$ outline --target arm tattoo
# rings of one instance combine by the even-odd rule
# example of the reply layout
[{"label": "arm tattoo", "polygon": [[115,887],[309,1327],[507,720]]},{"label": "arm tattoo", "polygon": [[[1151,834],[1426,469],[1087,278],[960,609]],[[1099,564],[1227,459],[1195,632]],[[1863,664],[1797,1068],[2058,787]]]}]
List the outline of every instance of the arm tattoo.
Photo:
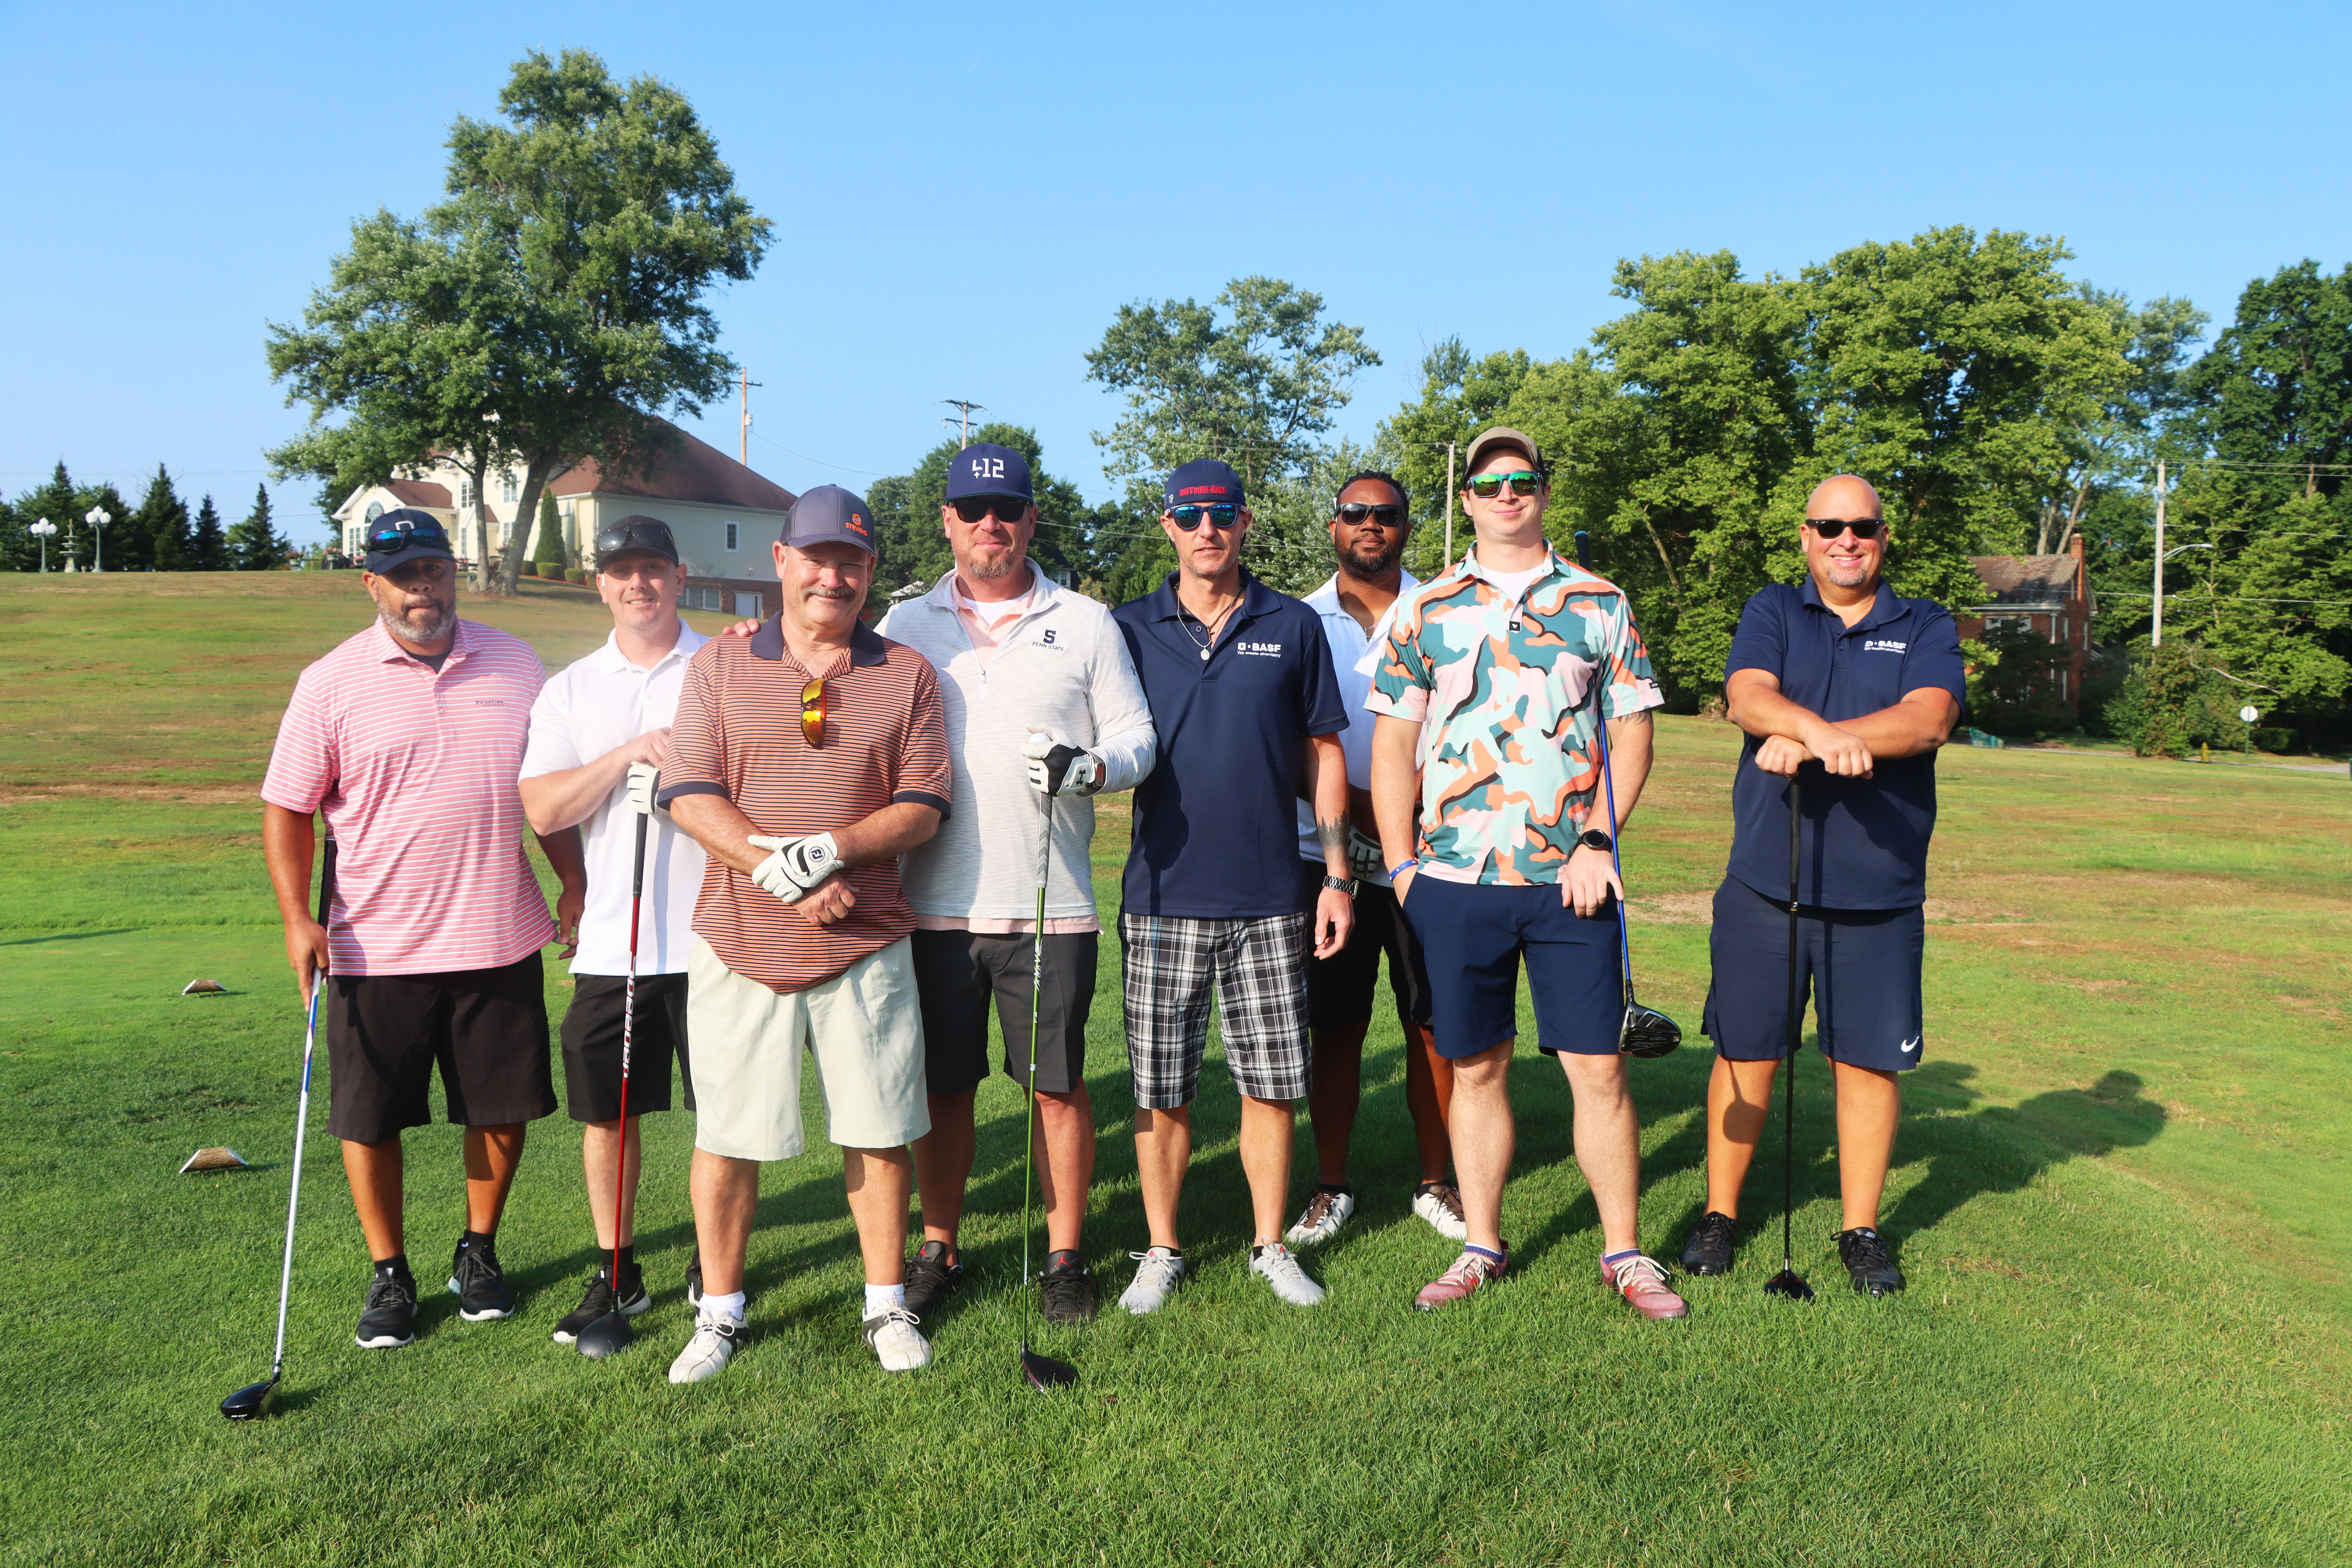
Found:
[{"label": "arm tattoo", "polygon": [[1349,846],[1349,823],[1345,818],[1328,820],[1318,819],[1316,826],[1318,843],[1325,850],[1337,850],[1345,855]]}]

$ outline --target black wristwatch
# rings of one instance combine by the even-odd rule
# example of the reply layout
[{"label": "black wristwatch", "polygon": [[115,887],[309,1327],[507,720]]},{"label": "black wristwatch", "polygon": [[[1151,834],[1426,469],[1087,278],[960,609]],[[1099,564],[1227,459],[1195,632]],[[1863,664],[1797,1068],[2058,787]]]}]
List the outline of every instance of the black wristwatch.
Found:
[{"label": "black wristwatch", "polygon": [[1579,836],[1578,844],[1606,853],[1613,850],[1613,841],[1611,836],[1597,829],[1587,829]]},{"label": "black wristwatch", "polygon": [[1352,899],[1357,895],[1360,884],[1358,880],[1333,876],[1327,873],[1321,880],[1323,889],[1342,891]]}]

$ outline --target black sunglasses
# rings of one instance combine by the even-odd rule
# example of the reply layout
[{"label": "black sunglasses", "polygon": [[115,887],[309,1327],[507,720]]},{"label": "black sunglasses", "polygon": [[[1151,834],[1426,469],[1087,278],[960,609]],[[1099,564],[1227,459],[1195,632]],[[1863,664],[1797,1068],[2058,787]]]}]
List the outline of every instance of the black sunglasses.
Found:
[{"label": "black sunglasses", "polygon": [[601,560],[629,551],[645,551],[675,560],[677,552],[672,533],[667,524],[656,519],[610,523],[599,531],[594,542],[596,557]]},{"label": "black sunglasses", "polygon": [[1018,524],[1024,521],[1030,502],[1015,497],[1004,496],[974,496],[956,499],[950,503],[960,520],[968,524],[976,524],[992,513],[998,521],[1009,524]]},{"label": "black sunglasses", "polygon": [[1499,494],[1503,486],[1507,483],[1513,494],[1521,498],[1534,495],[1541,479],[1536,471],[1521,470],[1505,474],[1483,474],[1470,478],[1466,482],[1473,494],[1480,499],[1493,499]]},{"label": "black sunglasses", "polygon": [[1404,507],[1395,504],[1341,503],[1335,510],[1336,518],[1347,523],[1357,524],[1370,518],[1384,528],[1404,526]]},{"label": "black sunglasses", "polygon": [[383,550],[404,548],[416,543],[446,546],[449,543],[447,534],[437,523],[428,522],[420,524],[403,519],[369,534],[370,549]]},{"label": "black sunglasses", "polygon": [[1221,530],[1233,529],[1236,524],[1239,508],[1229,504],[1209,506],[1193,505],[1175,507],[1169,515],[1179,529],[1187,531],[1194,531],[1205,519]]},{"label": "black sunglasses", "polygon": [[1879,537],[1884,528],[1883,521],[1878,519],[1858,519],[1849,520],[1808,518],[1805,522],[1821,539],[1827,541],[1838,538],[1850,529],[1859,541],[1871,541]]}]

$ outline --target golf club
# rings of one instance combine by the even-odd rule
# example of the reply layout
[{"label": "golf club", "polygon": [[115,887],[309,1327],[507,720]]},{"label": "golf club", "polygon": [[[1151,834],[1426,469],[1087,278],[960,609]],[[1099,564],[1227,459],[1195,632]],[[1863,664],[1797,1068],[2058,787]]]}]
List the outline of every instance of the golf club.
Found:
[{"label": "golf club", "polygon": [[[1035,1078],[1040,1031],[1046,883],[1049,870],[1057,789],[1076,752],[1070,748],[1054,747],[1045,757],[1045,834],[1037,881],[1033,947],[1033,984],[1028,1077],[1026,1084],[1027,1117],[1024,1149],[1022,1292],[1027,1300],[1033,1278],[1030,1268],[1031,1214],[1035,1160],[1036,1103]],[[1080,1375],[1072,1364],[1034,1352],[1028,1343],[1026,1312],[1024,1309],[1020,1363],[1024,1379],[1034,1387],[1044,1391],[1075,1384]]]},{"label": "golf club", "polygon": [[614,1203],[614,1244],[609,1284],[614,1309],[582,1329],[575,1342],[579,1352],[589,1359],[604,1359],[634,1342],[634,1333],[623,1310],[620,1253],[628,1122],[626,1107],[631,1068],[635,985],[646,845],[649,817],[639,814],[635,818],[630,926],[623,1026]]},{"label": "golf club", "polygon": [[[306,1131],[318,1007],[326,971],[314,968],[310,986],[292,1164],[272,1373],[266,1381],[240,1387],[219,1403],[220,1414],[231,1420],[255,1420],[265,1415],[283,1374],[288,1306],[290,1294],[291,1266]],[[331,836],[324,841],[317,918],[322,929],[327,925],[334,875],[337,843]]]},{"label": "golf club", "polygon": [[[1630,955],[1630,941],[1623,899],[1612,898],[1620,928],[1624,1003],[1619,1045],[1620,1054],[1650,1059],[1671,1053],[1680,1046],[1683,1033],[1675,1022],[1659,1011],[1641,1005],[1635,997]],[[1601,707],[1599,694],[1606,683],[1596,678],[1592,685],[1597,741],[1600,751],[1610,832],[1612,867],[1622,886],[1622,875],[1617,843],[1617,819],[1606,730],[1607,718]],[[1574,535],[1579,565],[1590,573],[1589,536],[1580,531]]]},{"label": "golf club", "polygon": [[1793,1269],[1791,1236],[1793,1200],[1794,1081],[1801,1047],[1801,1001],[1800,994],[1799,927],[1801,847],[1801,794],[1797,777],[1792,773],[1789,784],[1790,817],[1790,890],[1788,940],[1788,1054],[1784,1096],[1784,1258],[1782,1269],[1766,1282],[1765,1294],[1805,1302],[1814,1300],[1813,1289]]}]

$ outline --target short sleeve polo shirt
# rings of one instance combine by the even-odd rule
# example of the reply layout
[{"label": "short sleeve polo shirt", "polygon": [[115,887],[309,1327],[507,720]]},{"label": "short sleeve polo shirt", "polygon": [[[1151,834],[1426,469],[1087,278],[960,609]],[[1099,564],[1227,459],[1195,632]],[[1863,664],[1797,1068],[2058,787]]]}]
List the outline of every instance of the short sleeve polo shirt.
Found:
[{"label": "short sleeve polo shirt", "polygon": [[[1824,604],[1810,578],[1801,588],[1772,584],[1756,592],[1742,611],[1725,675],[1753,668],[1776,676],[1782,696],[1833,723],[1893,707],[1912,691],[1938,689],[1965,703],[1965,678],[1956,626],[1949,613],[1935,601],[1900,597],[1882,584],[1871,609],[1851,628]],[[1839,777],[1809,764],[1801,778],[1804,825],[1800,862],[1800,902],[1808,906],[1852,910],[1906,909],[1924,901],[1927,851],[1937,815],[1934,750],[1912,757],[1877,761],[1871,778]],[[1735,834],[1729,874],[1768,899],[1788,899],[1788,782],[1753,765],[1760,742],[1750,735],[1743,747],[1734,782]]]},{"label": "short sleeve polo shirt", "polygon": [[342,976],[415,975],[501,967],[529,956],[555,936],[546,901],[522,847],[524,816],[516,782],[544,670],[527,642],[496,628],[461,619],[439,670],[404,651],[378,623],[345,641],[303,671],[279,728],[261,791],[264,801],[301,815],[320,811],[338,848],[335,888],[327,924],[332,969]]},{"label": "short sleeve polo shirt", "polygon": [[1365,704],[1371,711],[1423,724],[1423,780],[1419,875],[1464,883],[1525,885],[1556,882],[1603,782],[1595,738],[1602,705],[1612,720],[1654,708],[1664,700],[1624,594],[1613,584],[1547,552],[1546,566],[1514,594],[1488,575],[1473,549],[1464,562],[1400,604]]},{"label": "short sleeve polo shirt", "polygon": [[1207,919],[1253,918],[1301,911],[1295,808],[1301,775],[1299,754],[1302,737],[1338,734],[1349,721],[1318,615],[1302,602],[1267,587],[1244,571],[1242,599],[1204,660],[1207,630],[1180,605],[1172,573],[1156,592],[1115,609],[1160,737],[1158,765],[1136,789],[1131,845],[1123,883],[1123,910],[1129,914]]},{"label": "short sleeve polo shirt", "polygon": [[[852,633],[847,668],[827,679],[822,745],[810,746],[801,726],[801,694],[811,675],[793,658],[775,616],[749,637],[713,637],[691,658],[677,708],[659,796],[666,804],[693,794],[717,794],[730,801],[765,836],[799,837],[848,827],[895,803],[917,803],[948,813],[951,788],[943,707],[934,670],[918,652],[860,626]],[[785,994],[819,984],[910,932],[916,924],[893,859],[852,868],[845,874],[856,902],[845,921],[820,927],[713,855],[708,859],[692,927],[733,972]]]}]

